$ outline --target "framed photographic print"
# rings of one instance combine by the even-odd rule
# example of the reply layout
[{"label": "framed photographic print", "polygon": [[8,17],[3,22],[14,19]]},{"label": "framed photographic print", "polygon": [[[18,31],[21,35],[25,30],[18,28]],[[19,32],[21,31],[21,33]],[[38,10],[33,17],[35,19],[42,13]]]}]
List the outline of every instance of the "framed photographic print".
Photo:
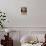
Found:
[{"label": "framed photographic print", "polygon": [[23,15],[27,15],[27,7],[21,7],[21,14]]}]

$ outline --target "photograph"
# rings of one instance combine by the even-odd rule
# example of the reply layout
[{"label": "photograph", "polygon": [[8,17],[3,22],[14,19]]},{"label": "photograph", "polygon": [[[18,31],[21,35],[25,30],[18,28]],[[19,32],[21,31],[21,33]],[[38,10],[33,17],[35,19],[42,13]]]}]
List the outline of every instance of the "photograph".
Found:
[{"label": "photograph", "polygon": [[21,14],[23,15],[27,15],[27,7],[21,7]]}]

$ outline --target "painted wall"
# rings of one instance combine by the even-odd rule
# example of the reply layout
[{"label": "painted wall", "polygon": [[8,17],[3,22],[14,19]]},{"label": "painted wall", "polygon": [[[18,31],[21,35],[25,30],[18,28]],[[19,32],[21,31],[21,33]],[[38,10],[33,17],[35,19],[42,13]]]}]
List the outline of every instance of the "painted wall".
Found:
[{"label": "painted wall", "polygon": [[[6,26],[9,27],[46,27],[46,0],[0,0],[0,10],[4,11],[5,12],[6,12],[7,17],[7,21]],[[27,15],[28,16],[24,16],[20,14],[21,7],[24,7],[22,6],[26,6],[28,10]]]},{"label": "painted wall", "polygon": [[[31,31],[46,31],[46,0],[0,0],[0,10],[2,10],[3,12],[6,12],[6,15],[7,15],[7,21],[5,22],[5,25],[6,27],[13,27],[13,28],[8,28],[8,29],[11,29],[13,31],[14,30],[14,31],[20,31],[20,37],[23,36],[23,35],[28,33],[30,34]],[[28,11],[27,13],[27,16],[24,16],[20,14],[21,7],[26,6]],[[14,40],[16,40],[16,39],[19,40],[17,39],[19,37],[19,34],[17,35],[17,33],[16,34],[14,33],[13,35],[11,35],[11,38],[13,36]],[[18,41],[16,41],[16,44],[17,46],[20,45],[20,43],[18,43]],[[20,28],[15,28],[15,27],[20,27]],[[15,37],[13,35],[15,34]],[[14,41],[14,44],[15,44],[15,41]],[[22,28],[23,26],[24,28]],[[45,34],[46,32],[44,32]],[[23,31],[25,31],[23,32]],[[1,36],[1,37],[3,37]],[[37,32],[36,32],[37,33]],[[14,46],[15,46],[15,45]]]}]

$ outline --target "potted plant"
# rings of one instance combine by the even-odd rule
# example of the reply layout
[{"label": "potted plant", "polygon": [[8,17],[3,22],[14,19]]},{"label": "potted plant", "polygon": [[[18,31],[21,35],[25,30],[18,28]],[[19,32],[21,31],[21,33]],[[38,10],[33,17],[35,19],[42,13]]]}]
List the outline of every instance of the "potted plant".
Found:
[{"label": "potted plant", "polygon": [[6,16],[4,12],[0,11],[0,28],[4,28],[4,23],[6,19]]}]

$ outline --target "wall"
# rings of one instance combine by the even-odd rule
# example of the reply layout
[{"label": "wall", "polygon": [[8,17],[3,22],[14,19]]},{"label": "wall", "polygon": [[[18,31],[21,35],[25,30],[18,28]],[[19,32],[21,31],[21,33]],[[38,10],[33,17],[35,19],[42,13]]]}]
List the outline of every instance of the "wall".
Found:
[{"label": "wall", "polygon": [[[21,31],[20,34],[21,32],[20,36],[26,33],[27,35],[28,31],[30,34],[31,31],[46,31],[46,0],[0,0],[0,9],[5,12],[6,12],[7,18],[7,22],[5,22],[5,26],[8,27],[9,30],[9,28],[13,30],[11,31],[15,30],[16,31]],[[20,13],[20,12],[21,7],[25,6],[26,6],[28,10],[27,16],[22,16]],[[22,32],[24,31],[25,33]],[[25,31],[26,31],[27,32],[25,32]],[[17,34],[16,35],[17,37]],[[45,33],[46,33],[46,32],[45,32]]]},{"label": "wall", "polygon": [[[46,27],[46,0],[0,0],[0,9],[5,12],[6,12],[8,22],[6,23],[6,27]],[[21,7],[25,6],[26,6],[28,10],[27,16],[22,16],[20,13],[20,12]]]}]

